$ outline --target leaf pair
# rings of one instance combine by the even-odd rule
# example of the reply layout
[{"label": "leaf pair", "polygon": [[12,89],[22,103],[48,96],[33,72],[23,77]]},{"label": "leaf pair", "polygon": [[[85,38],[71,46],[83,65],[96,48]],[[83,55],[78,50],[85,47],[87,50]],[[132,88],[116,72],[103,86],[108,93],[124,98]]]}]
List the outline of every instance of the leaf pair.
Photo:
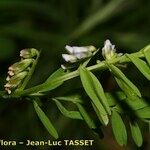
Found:
[{"label": "leaf pair", "polygon": [[[113,109],[111,120],[113,133],[118,144],[122,146],[127,144],[127,133],[125,125],[121,117],[118,112],[117,112],[114,110]],[[142,135],[139,127],[137,122],[135,121],[130,121],[130,128],[132,137],[136,145],[139,147],[142,145],[143,141]]]},{"label": "leaf pair", "polygon": [[[85,120],[85,121],[89,127],[89,128],[94,129],[96,128],[96,126],[94,122],[89,115],[83,106],[79,103],[77,101],[71,101],[72,102],[75,104],[76,104],[77,107],[79,111],[70,111],[65,108],[58,100],[58,99],[61,100],[62,100],[61,97],[56,98],[52,99],[54,100],[57,106],[63,115],[67,117],[72,119],[76,119]],[[68,99],[72,99],[72,97],[68,98],[63,97],[62,96],[63,100],[65,99],[66,102],[66,100],[69,101],[71,100]],[[78,100],[78,97],[77,98]]]},{"label": "leaf pair", "polygon": [[137,96],[141,97],[141,94],[137,87],[124,75],[120,69],[113,65],[108,63],[106,63],[111,72],[113,73],[117,82],[120,87],[126,94],[127,95],[131,96],[134,92],[134,95],[139,95]]},{"label": "leaf pair", "polygon": [[78,119],[83,120],[82,116],[81,116],[80,112],[76,111],[68,111],[57,99],[53,99],[55,102],[58,108],[64,116],[65,116],[72,119]]},{"label": "leaf pair", "polygon": [[90,98],[93,106],[98,116],[100,117],[103,124],[106,125],[108,124],[108,119],[107,114],[111,115],[111,109],[110,111],[109,105],[106,98],[104,91],[99,81],[94,74],[87,70],[85,67],[81,66],[79,68],[80,76],[83,86],[87,94]]}]

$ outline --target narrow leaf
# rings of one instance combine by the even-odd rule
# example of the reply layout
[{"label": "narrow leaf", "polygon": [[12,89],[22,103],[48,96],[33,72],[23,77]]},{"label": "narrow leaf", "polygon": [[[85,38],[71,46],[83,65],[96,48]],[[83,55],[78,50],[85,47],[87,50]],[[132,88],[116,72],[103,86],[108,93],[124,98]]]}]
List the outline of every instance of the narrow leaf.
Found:
[{"label": "narrow leaf", "polygon": [[127,144],[127,135],[126,128],[121,117],[120,116],[116,111],[113,111],[112,114],[111,121],[112,123],[112,127],[113,133],[117,142],[118,142],[118,144],[122,146]]},{"label": "narrow leaf", "polygon": [[102,111],[99,111],[93,102],[91,102],[94,110],[96,114],[98,117],[98,118],[103,125],[107,126],[109,122],[109,119],[106,113],[105,115],[100,112]]},{"label": "narrow leaf", "polygon": [[134,112],[138,115],[137,116],[143,119],[150,119],[150,107],[148,106],[149,107],[145,107]]},{"label": "narrow leaf", "polygon": [[84,69],[81,65],[79,69],[80,73],[80,77],[84,88],[87,94],[91,99],[93,103],[94,103],[98,110],[99,109],[104,116],[106,114],[106,110],[110,115],[111,113],[111,112],[105,95],[102,87],[100,83],[96,77],[89,71],[85,68]]},{"label": "narrow leaf", "polygon": [[50,82],[56,78],[61,76],[65,74],[66,74],[62,68],[60,68],[54,72],[46,81],[46,82]]},{"label": "narrow leaf", "polygon": [[76,103],[83,103],[83,100],[81,99],[81,95],[77,94],[74,94],[65,96],[57,97],[53,98],[61,101],[66,101]]},{"label": "narrow leaf", "polygon": [[89,127],[90,128],[95,129],[96,127],[95,123],[94,122],[86,111],[85,109],[81,104],[77,103],[76,104],[82,116]]},{"label": "narrow leaf", "polygon": [[142,135],[139,127],[137,123],[138,122],[130,122],[130,126],[132,137],[136,145],[139,147],[142,145],[143,141]]},{"label": "narrow leaf", "polygon": [[142,109],[143,108],[148,106],[148,105],[145,101],[145,100],[136,96],[132,96],[132,100],[130,100],[130,97],[125,100],[126,103],[134,110]]},{"label": "narrow leaf", "polygon": [[142,60],[132,55],[127,54],[127,55],[129,58],[139,70],[149,81],[150,79],[150,67],[146,64],[147,63]]},{"label": "narrow leaf", "polygon": [[55,80],[58,78],[66,74],[66,72],[63,72],[65,71],[61,68],[60,68],[54,72],[42,85],[43,85],[42,90],[41,88],[40,92],[44,92],[52,90],[58,87],[64,83],[60,80]]},{"label": "narrow leaf", "polygon": [[141,97],[141,94],[137,87],[124,75],[120,69],[113,65],[109,64],[108,65],[109,68],[115,76],[125,82],[125,84],[129,86],[133,91],[135,93],[139,96]]},{"label": "narrow leaf", "polygon": [[49,119],[48,118],[42,110],[38,105],[38,103],[34,100],[33,102],[35,110],[39,118],[49,133],[56,139],[58,138],[58,134],[56,130]]},{"label": "narrow leaf", "polygon": [[57,106],[63,115],[69,118],[74,119],[78,119],[83,120],[83,118],[80,113],[79,111],[68,111],[58,100],[54,99],[53,99],[55,102]]},{"label": "narrow leaf", "polygon": [[143,50],[144,54],[145,58],[146,58],[147,62],[149,65],[150,68],[150,45],[149,45]]},{"label": "narrow leaf", "polygon": [[130,97],[130,98],[132,101],[131,97],[136,95],[132,89],[122,80],[116,77],[115,78],[115,79],[120,88],[122,89],[126,96]]}]

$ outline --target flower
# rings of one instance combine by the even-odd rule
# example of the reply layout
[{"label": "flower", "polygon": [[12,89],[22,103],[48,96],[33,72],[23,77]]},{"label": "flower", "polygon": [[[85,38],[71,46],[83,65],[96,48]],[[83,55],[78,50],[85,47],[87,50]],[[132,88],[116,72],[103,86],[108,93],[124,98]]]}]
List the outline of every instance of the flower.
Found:
[{"label": "flower", "polygon": [[8,93],[9,94],[11,94],[12,91],[16,89],[21,85],[28,73],[31,68],[33,63],[35,60],[35,56],[38,56],[39,52],[36,49],[32,48],[30,49],[25,49],[20,51],[21,60],[20,61],[15,63],[8,68],[8,75],[6,79],[7,83],[4,85],[5,89]]},{"label": "flower", "polygon": [[32,63],[34,60],[32,59],[24,59],[19,62],[15,63],[8,68],[8,75],[10,76],[14,76],[14,75],[19,73],[23,71],[29,67]]},{"label": "flower", "polygon": [[8,82],[4,85],[5,89],[8,93],[9,95],[11,93],[12,89],[17,87],[27,75],[29,73],[26,71],[22,71],[24,72],[21,72],[11,77],[8,76],[6,79]]},{"label": "flower", "polygon": [[36,49],[32,48],[30,49],[24,49],[20,51],[20,57],[25,58],[32,58],[38,55],[39,53]]},{"label": "flower", "polygon": [[122,56],[122,53],[117,54],[116,52],[115,45],[111,45],[113,44],[110,42],[111,41],[107,39],[104,43],[104,47],[102,49],[102,54],[104,58],[108,60],[114,58],[118,56]]},{"label": "flower", "polygon": [[93,46],[88,46],[82,47],[74,46],[70,46],[66,45],[65,48],[69,54],[62,54],[63,59],[67,62],[73,63],[81,59],[82,59],[92,56],[92,52],[93,52],[97,49]]},{"label": "flower", "polygon": [[73,55],[66,54],[62,54],[63,59],[67,62],[73,63],[77,61],[77,57]]},{"label": "flower", "polygon": [[105,59],[110,59],[116,55],[115,51],[116,53],[115,45],[112,45],[110,41],[111,40],[106,40],[104,44],[104,47],[102,49],[102,54]]}]

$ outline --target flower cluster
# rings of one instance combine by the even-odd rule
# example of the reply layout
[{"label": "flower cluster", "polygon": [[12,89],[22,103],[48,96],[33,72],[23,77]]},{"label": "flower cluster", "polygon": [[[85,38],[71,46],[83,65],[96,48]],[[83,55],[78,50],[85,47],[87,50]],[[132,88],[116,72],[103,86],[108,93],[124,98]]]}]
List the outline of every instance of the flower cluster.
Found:
[{"label": "flower cluster", "polygon": [[38,51],[36,49],[32,48],[30,49],[25,49],[20,51],[20,55],[21,59],[19,62],[15,63],[8,68],[8,75],[6,79],[7,83],[4,85],[5,89],[8,93],[9,94],[11,94],[12,90],[13,90],[20,86],[27,75],[30,69],[35,57],[37,57],[38,53]]},{"label": "flower cluster", "polygon": [[[62,54],[63,59],[68,63],[75,63],[81,60],[88,58],[92,56],[94,51],[96,51],[96,48],[93,46],[87,46],[83,47],[71,46],[66,45],[65,49],[67,50],[68,54]],[[65,65],[61,65],[62,68],[65,69],[66,69]]]},{"label": "flower cluster", "polygon": [[102,49],[102,54],[104,58],[108,60],[114,58],[118,56],[121,56],[123,54],[121,53],[117,54],[116,52],[115,45],[111,45],[113,44],[109,41],[111,40],[106,40],[104,43],[104,47]]}]

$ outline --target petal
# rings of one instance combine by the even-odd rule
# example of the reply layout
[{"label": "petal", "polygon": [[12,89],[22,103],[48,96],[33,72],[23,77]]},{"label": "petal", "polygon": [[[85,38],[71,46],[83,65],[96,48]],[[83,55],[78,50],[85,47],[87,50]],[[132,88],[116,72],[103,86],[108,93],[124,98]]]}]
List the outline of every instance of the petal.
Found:
[{"label": "petal", "polygon": [[72,54],[73,52],[73,48],[70,46],[66,45],[65,48],[66,49],[68,53]]},{"label": "petal", "polygon": [[75,56],[67,54],[62,54],[63,59],[67,62],[71,62],[72,63],[77,61],[77,58]]},{"label": "petal", "polygon": [[74,55],[76,53],[84,53],[89,52],[89,49],[86,47],[79,47],[75,46],[73,47],[73,51]]},{"label": "petal", "polygon": [[87,53],[77,53],[73,54],[79,59],[82,59],[88,57],[90,55]]}]

